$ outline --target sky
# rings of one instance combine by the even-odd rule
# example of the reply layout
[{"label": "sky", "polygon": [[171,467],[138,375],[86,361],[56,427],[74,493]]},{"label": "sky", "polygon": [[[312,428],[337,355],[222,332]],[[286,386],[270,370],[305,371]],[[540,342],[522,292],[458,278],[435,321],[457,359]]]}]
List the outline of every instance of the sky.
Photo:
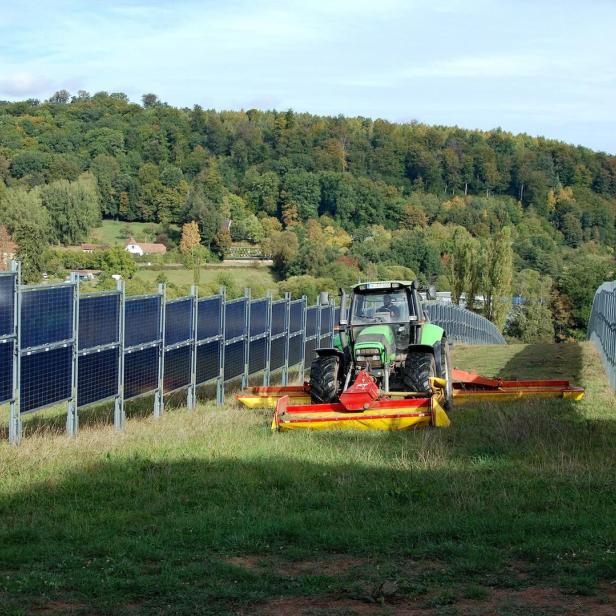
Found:
[{"label": "sky", "polygon": [[512,132],[544,136],[616,154],[616,0],[285,0],[175,0],[52,0],[0,0],[0,100],[45,99],[58,89],[121,92],[137,103],[147,91],[174,106],[222,109],[291,109],[319,114],[357,116],[484,129],[499,127]]}]

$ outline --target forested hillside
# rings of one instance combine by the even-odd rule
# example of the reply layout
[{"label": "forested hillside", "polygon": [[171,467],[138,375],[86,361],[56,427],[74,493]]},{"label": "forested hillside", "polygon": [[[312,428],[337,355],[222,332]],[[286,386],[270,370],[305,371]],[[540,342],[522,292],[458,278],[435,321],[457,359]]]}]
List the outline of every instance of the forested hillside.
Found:
[{"label": "forested hillside", "polygon": [[[35,279],[46,266],[46,245],[82,242],[101,217],[168,224],[198,221],[202,241],[216,259],[237,239],[259,244],[273,257],[284,288],[297,293],[320,286],[334,288],[364,276],[433,278],[456,297],[483,293],[490,297],[521,295],[525,301],[508,323],[509,333],[524,339],[565,338],[584,328],[595,287],[614,272],[616,157],[559,142],[496,130],[484,132],[414,123],[400,124],[364,118],[324,117],[288,112],[223,112],[169,107],[152,95],[144,95],[142,105],[130,103],[125,95],[79,92],[74,98],[62,90],[48,101],[0,102],[0,219],[18,245],[28,279]],[[503,327],[510,309],[488,314]],[[513,247],[511,278],[507,249]],[[231,219],[230,234],[221,221]]]}]

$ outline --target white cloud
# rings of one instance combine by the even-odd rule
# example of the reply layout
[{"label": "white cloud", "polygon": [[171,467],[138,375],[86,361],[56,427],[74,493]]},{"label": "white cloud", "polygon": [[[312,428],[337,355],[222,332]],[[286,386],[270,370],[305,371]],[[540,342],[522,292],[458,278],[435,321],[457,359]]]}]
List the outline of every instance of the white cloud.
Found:
[{"label": "white cloud", "polygon": [[12,97],[20,97],[35,96],[43,94],[49,91],[52,87],[52,81],[46,77],[25,72],[23,73],[16,73],[4,78],[0,79],[0,93]]}]

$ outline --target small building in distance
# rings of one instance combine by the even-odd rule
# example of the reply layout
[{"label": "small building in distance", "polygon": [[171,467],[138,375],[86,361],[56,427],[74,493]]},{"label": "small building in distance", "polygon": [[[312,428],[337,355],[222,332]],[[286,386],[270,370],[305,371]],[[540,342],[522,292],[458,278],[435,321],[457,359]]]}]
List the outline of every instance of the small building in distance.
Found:
[{"label": "small building in distance", "polygon": [[127,240],[125,246],[125,250],[131,254],[138,256],[151,255],[153,254],[164,255],[167,250],[165,244],[155,243],[136,242],[132,237]]}]

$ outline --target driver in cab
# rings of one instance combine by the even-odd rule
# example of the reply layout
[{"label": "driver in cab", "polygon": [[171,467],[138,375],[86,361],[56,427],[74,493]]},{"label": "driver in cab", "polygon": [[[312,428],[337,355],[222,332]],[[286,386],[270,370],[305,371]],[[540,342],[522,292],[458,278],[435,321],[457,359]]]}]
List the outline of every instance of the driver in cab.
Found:
[{"label": "driver in cab", "polygon": [[383,306],[377,309],[377,313],[385,313],[389,316],[391,320],[396,320],[400,318],[401,311],[399,307],[394,304],[391,295],[385,294],[383,300]]}]

